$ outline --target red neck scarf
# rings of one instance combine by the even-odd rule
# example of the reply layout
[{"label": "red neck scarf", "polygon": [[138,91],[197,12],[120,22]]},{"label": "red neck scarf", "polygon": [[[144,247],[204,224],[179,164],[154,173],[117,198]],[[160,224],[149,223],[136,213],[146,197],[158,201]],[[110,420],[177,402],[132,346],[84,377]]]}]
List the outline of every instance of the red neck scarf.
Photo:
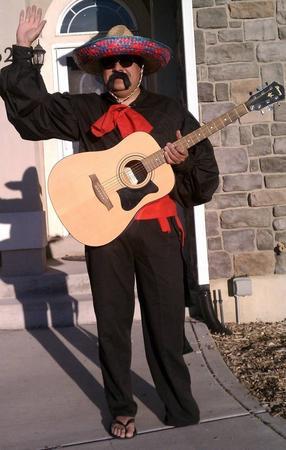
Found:
[{"label": "red neck scarf", "polygon": [[109,107],[107,112],[91,125],[91,131],[95,136],[100,137],[107,133],[111,131],[116,127],[118,128],[120,133],[123,138],[136,131],[144,131],[148,133],[153,129],[152,125],[139,113],[132,108],[126,105],[120,104],[115,104]]}]

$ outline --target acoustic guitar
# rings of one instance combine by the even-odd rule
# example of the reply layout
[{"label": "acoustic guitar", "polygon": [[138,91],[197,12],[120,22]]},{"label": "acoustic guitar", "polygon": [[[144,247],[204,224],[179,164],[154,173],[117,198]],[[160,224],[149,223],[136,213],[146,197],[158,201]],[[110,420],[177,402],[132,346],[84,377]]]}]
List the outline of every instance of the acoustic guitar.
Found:
[{"label": "acoustic guitar", "polygon": [[[55,165],[49,176],[48,183],[49,194],[54,208],[58,216],[65,227],[73,237],[82,243],[91,246],[100,246],[108,243],[120,235],[134,217],[138,210],[145,205],[166,195],[172,190],[175,180],[173,171],[170,165],[166,163],[163,151],[151,135],[144,132],[135,132],[124,139],[117,145],[109,150],[85,152],[65,157]],[[250,111],[259,110],[280,100],[284,99],[284,86],[273,82],[251,96],[246,103],[241,104],[176,141],[176,146],[188,149],[214,133],[222,129]]]}]

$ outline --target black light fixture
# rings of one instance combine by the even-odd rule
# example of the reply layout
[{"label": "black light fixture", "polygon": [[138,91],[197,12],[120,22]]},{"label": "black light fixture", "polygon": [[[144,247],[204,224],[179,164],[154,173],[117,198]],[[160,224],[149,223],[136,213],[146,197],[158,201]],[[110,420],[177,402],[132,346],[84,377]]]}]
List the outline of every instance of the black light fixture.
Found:
[{"label": "black light fixture", "polygon": [[40,44],[38,39],[38,41],[37,45],[33,48],[33,65],[40,70],[43,65],[46,51],[43,48]]}]

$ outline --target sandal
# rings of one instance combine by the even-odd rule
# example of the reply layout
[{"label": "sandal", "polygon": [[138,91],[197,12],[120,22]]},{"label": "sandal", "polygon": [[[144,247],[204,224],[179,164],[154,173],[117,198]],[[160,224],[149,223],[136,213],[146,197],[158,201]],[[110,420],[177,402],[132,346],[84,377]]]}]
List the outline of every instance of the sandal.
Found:
[{"label": "sandal", "polygon": [[[137,431],[135,427],[134,428],[133,434],[130,436],[126,436],[127,431],[128,432],[127,428],[129,424],[134,423],[135,423],[135,419],[134,418],[130,418],[125,424],[119,420],[118,419],[114,419],[111,424],[110,431],[111,436],[117,439],[130,439],[134,438],[137,433]],[[117,435],[112,432],[112,427],[116,424],[117,424],[124,428],[125,432],[125,437],[121,437]]]}]

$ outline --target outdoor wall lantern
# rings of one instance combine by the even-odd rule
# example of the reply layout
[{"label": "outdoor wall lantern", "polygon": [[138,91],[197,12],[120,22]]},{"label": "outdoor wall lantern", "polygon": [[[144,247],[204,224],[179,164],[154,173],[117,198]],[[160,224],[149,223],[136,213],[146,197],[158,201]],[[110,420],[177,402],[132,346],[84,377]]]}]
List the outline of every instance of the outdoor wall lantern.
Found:
[{"label": "outdoor wall lantern", "polygon": [[38,39],[38,42],[36,46],[34,47],[33,52],[33,65],[40,70],[44,63],[45,54],[46,52],[40,44]]}]

